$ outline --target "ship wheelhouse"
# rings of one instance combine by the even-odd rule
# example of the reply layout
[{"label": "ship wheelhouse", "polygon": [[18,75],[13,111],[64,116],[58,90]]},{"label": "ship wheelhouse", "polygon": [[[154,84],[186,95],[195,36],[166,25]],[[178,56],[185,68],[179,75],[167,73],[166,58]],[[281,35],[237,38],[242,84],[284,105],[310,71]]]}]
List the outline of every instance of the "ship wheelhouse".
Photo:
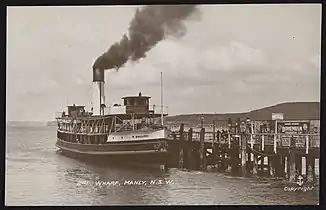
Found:
[{"label": "ship wheelhouse", "polygon": [[131,96],[123,97],[123,105],[117,104],[112,105],[114,106],[108,107],[108,114],[113,115],[123,115],[121,114],[129,115],[133,114],[136,116],[142,116],[147,118],[160,117],[162,113],[164,115],[162,116],[167,116],[167,111],[168,113],[167,107],[162,106],[150,105],[150,98],[152,97],[147,96],[143,96],[141,92],[136,96]]}]

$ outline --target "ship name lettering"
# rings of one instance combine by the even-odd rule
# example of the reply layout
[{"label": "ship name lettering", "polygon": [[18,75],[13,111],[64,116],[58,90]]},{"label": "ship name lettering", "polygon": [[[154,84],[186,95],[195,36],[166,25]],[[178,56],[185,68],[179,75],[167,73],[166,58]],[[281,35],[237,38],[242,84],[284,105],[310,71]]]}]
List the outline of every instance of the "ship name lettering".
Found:
[{"label": "ship name lettering", "polygon": [[142,138],[149,137],[149,135],[137,135],[134,137],[138,138]]}]

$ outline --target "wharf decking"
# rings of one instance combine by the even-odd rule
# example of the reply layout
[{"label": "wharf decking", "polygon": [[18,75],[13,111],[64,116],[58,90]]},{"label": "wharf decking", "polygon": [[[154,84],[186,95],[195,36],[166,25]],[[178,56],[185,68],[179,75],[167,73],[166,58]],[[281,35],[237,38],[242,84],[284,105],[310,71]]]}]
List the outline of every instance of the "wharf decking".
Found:
[{"label": "wharf decking", "polygon": [[[320,155],[320,134],[293,134],[259,133],[237,132],[238,133],[212,131],[206,132],[204,127],[198,131],[194,131],[193,127],[185,131],[183,123],[178,131],[172,132],[169,141],[169,150],[174,156],[175,162],[171,164],[177,167],[191,169],[207,170],[209,167],[219,171],[229,172],[243,176],[267,176],[287,178],[291,182],[296,183],[298,175],[302,175],[305,182],[316,182],[317,178],[315,171],[315,167],[320,167],[315,165],[315,159],[319,159]],[[305,160],[306,169],[302,167],[302,160]]]}]

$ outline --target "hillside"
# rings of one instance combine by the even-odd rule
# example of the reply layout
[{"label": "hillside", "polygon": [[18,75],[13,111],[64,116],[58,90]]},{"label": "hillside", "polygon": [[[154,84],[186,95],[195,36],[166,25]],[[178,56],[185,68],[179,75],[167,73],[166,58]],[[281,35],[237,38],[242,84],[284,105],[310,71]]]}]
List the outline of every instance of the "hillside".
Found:
[{"label": "hillside", "polygon": [[[289,102],[287,103],[283,103],[255,110],[249,112],[239,113],[211,114],[204,114],[204,124],[211,124],[214,118],[216,121],[217,125],[226,125],[230,117],[234,123],[239,117],[241,121],[248,117],[253,120],[272,120],[272,113],[283,113],[285,120],[303,120],[307,119],[311,120],[320,119],[320,102]],[[185,115],[169,116],[165,118],[165,123],[168,125],[178,124],[182,123],[194,126],[200,124],[201,114],[189,114]],[[56,125],[56,121],[47,122],[47,126],[52,126]]]},{"label": "hillside", "polygon": [[[285,120],[311,120],[320,119],[320,102],[288,102],[255,110],[249,112],[239,113],[214,114],[204,114],[204,119],[205,123],[211,124],[215,117],[217,124],[226,124],[228,119],[231,118],[234,123],[239,117],[242,121],[248,117],[252,120],[272,120],[272,113],[283,113]],[[165,120],[166,124],[182,123],[190,125],[196,125],[200,123],[201,114],[190,114],[186,115],[169,116]]]},{"label": "hillside", "polygon": [[25,127],[32,127],[45,126],[46,124],[46,122],[44,121],[9,121],[5,124],[8,126]]}]

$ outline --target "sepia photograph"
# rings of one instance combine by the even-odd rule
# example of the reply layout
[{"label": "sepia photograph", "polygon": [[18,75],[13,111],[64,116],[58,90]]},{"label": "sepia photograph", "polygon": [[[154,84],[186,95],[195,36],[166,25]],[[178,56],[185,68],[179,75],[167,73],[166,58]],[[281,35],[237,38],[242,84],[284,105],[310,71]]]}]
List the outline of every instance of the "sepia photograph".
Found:
[{"label": "sepia photograph", "polygon": [[7,6],[6,47],[6,111],[5,206],[108,206],[163,205],[319,205],[320,171],[321,22],[321,4],[181,4],[175,5],[38,6]]}]

